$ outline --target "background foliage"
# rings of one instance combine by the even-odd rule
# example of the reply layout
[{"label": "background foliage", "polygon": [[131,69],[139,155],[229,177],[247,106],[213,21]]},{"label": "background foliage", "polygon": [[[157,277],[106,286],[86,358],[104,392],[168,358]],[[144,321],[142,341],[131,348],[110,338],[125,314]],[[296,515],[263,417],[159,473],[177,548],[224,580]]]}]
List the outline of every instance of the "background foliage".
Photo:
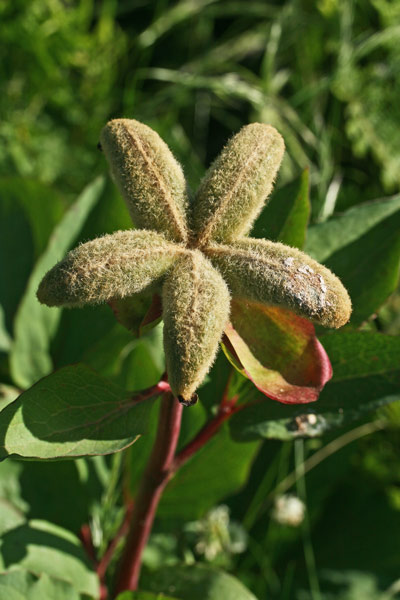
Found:
[{"label": "background foliage", "polygon": [[[183,164],[190,184],[194,187],[227,138],[247,122],[259,120],[273,124],[285,137],[287,152],[274,196],[255,233],[299,245],[338,274],[349,289],[354,305],[353,319],[342,333],[319,332],[333,363],[334,377],[313,409],[318,421],[303,419],[299,430],[296,409],[267,401],[239,414],[179,473],[166,490],[145,559],[144,598],[151,600],[160,589],[179,599],[193,598],[194,585],[205,598],[234,597],[309,600],[386,600],[399,596],[400,531],[399,408],[400,296],[396,291],[400,250],[400,49],[399,0],[336,0],[269,2],[250,0],[105,0],[101,1],[17,0],[0,4],[0,65],[3,88],[0,97],[0,355],[2,455],[18,453],[8,424],[29,424],[29,412],[8,403],[56,367],[58,377],[84,377],[90,366],[109,382],[102,387],[104,411],[113,396],[154,384],[164,369],[160,328],[136,340],[116,322],[108,306],[72,311],[49,311],[37,303],[33,294],[42,273],[78,241],[131,226],[127,211],[109,179],[104,158],[96,149],[100,129],[109,118],[124,116],[144,121],[159,132]],[[122,520],[123,489],[134,491],[151,444],[157,403],[153,404],[115,441],[112,431],[103,442],[106,452],[121,448],[147,428],[148,432],[124,454],[55,462],[7,460],[0,464],[1,548],[0,600],[27,597],[87,598],[97,593],[92,567],[78,540],[82,525],[89,523],[96,551],[101,556]],[[203,403],[185,412],[181,444],[192,437],[210,415],[231,368],[221,355],[200,394]],[[305,504],[305,517],[297,527],[286,524],[273,512],[277,499],[286,492],[297,495]],[[296,195],[303,170],[309,167],[311,218],[306,238],[301,232],[307,220]],[[250,402],[258,392],[237,374],[231,386]],[[43,442],[52,398],[31,429]],[[89,455],[93,432],[85,431],[89,441],[83,449],[69,440],[68,456]],[[171,586],[166,567],[179,563],[179,585]],[[26,456],[50,457],[43,445],[33,451],[26,438]],[[295,229],[281,215],[280,201],[287,203]],[[236,578],[216,575],[215,566],[223,567]],[[35,401],[35,387],[26,393]],[[66,211],[77,200],[73,214]]]}]

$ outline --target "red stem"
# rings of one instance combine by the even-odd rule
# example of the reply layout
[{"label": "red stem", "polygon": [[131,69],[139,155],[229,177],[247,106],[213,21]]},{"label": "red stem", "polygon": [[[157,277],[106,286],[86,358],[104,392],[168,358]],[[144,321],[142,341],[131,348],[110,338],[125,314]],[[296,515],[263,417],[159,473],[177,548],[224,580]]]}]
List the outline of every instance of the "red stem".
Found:
[{"label": "red stem", "polygon": [[105,583],[104,582],[105,577],[107,569],[112,559],[117,546],[120,540],[128,533],[133,507],[133,501],[128,505],[125,516],[120,528],[117,533],[108,546],[108,547],[97,566],[96,571],[101,582]]},{"label": "red stem", "polygon": [[96,554],[93,543],[92,538],[90,527],[88,524],[83,524],[80,530],[79,536],[81,540],[83,546],[88,556],[95,566],[97,563]]},{"label": "red stem", "polygon": [[139,392],[134,393],[132,398],[136,404],[137,403],[147,400],[155,396],[159,396],[161,393],[170,392],[171,390],[168,382],[162,379],[157,383],[157,384]]},{"label": "red stem", "polygon": [[127,590],[136,590],[141,567],[141,556],[150,534],[158,504],[162,493],[172,473],[171,466],[173,462],[180,431],[182,411],[182,405],[167,391],[162,399],[156,440],[142,479],[134,505],[129,531],[120,565],[120,569],[117,579],[116,590],[117,594]]},{"label": "red stem", "polygon": [[218,413],[213,419],[206,423],[193,440],[188,443],[176,456],[171,466],[172,473],[174,473],[194,454],[200,449],[216,434],[223,423],[232,416],[233,413],[238,411],[241,407],[236,407],[235,404],[237,397],[233,397],[230,401],[224,400],[221,404]]}]

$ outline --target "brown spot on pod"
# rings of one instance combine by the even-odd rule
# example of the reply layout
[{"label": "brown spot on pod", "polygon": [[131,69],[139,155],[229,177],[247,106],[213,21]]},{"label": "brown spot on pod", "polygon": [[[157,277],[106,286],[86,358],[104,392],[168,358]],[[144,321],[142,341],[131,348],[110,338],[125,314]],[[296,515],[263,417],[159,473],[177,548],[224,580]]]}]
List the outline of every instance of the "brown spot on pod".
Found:
[{"label": "brown spot on pod", "polygon": [[211,245],[203,251],[221,272],[231,291],[233,297],[251,300],[268,305],[279,306],[290,309],[297,314],[327,327],[339,328],[349,320],[351,312],[351,303],[348,293],[338,278],[330,271],[300,251],[282,244],[258,239],[245,238],[227,245]]}]

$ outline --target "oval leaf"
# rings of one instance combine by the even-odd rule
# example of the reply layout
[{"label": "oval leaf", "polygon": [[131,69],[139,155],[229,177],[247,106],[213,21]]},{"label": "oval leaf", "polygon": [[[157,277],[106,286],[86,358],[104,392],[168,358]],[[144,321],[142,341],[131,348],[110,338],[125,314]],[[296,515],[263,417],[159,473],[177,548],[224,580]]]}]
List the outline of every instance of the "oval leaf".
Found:
[{"label": "oval leaf", "polygon": [[82,595],[69,583],[60,579],[53,578],[43,573],[39,577],[26,570],[19,569],[0,574],[0,600],[42,600],[54,598],[58,600],[82,600]]},{"label": "oval leaf", "polygon": [[[53,578],[69,583],[79,592],[98,599],[99,591],[99,585],[97,575],[93,570],[82,548],[79,540],[69,531],[45,521],[31,520],[5,533],[2,537],[0,543],[0,569],[3,573],[7,569],[19,568],[25,569],[36,576],[44,579]],[[41,598],[56,598],[62,600],[64,595],[45,596],[44,592],[47,587],[42,583],[38,585],[42,592]],[[25,582],[19,582],[23,589],[30,582],[25,580]],[[48,590],[57,585],[54,581],[53,586],[48,583]],[[22,597],[29,598],[33,597],[27,594]],[[9,584],[13,578],[9,577]],[[61,592],[62,587],[57,591]],[[71,596],[66,597],[70,600]]]},{"label": "oval leaf", "polygon": [[44,275],[65,253],[70,247],[79,233],[88,215],[100,196],[105,182],[101,177],[87,187],[54,230],[50,238],[49,245],[38,261],[31,275],[23,298],[15,319],[14,334],[14,342],[11,353],[10,363],[12,376],[15,383],[22,388],[28,387],[40,378],[48,374],[53,369],[49,350],[50,342],[56,331],[60,318],[61,312],[39,304],[36,295],[38,285]]},{"label": "oval leaf", "polygon": [[82,364],[66,367],[41,380],[4,409],[0,414],[0,428],[3,434],[0,450],[0,460],[12,455],[27,458],[49,459],[107,454],[121,450],[135,442],[138,436],[146,432],[153,403],[150,399],[138,404],[130,393],[117,386]]},{"label": "oval leaf", "polygon": [[163,594],[157,593],[145,592],[139,591],[133,592],[135,591],[126,591],[116,597],[116,600],[182,600],[175,597],[167,596]]},{"label": "oval leaf", "polygon": [[199,564],[185,566],[165,567],[149,574],[144,574],[143,579],[143,587],[151,591],[174,595],[182,600],[219,600],[223,599],[236,600],[256,600],[255,596],[238,580],[232,576],[224,572],[208,566]]},{"label": "oval leaf", "polygon": [[328,356],[315,335],[314,325],[288,310],[276,307],[269,307],[251,302],[247,303],[232,301],[231,322],[225,330],[223,348],[228,358],[239,371],[253,382],[258,389],[271,399],[288,404],[301,404],[315,401],[324,385],[332,377],[332,370]]}]

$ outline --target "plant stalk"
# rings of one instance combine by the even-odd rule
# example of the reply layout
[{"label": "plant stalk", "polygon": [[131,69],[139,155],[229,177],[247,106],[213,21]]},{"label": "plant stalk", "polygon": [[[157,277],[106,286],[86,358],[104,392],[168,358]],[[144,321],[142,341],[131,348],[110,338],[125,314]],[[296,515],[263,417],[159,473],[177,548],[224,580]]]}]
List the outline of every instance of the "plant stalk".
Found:
[{"label": "plant stalk", "polygon": [[171,467],[173,463],[181,426],[182,406],[171,393],[167,391],[162,399],[156,440],[150,457],[144,472],[134,505],[128,535],[123,553],[117,578],[116,589],[117,594],[123,591],[137,589],[141,566],[141,557],[151,531],[157,508],[163,491],[172,473]]},{"label": "plant stalk", "polygon": [[180,468],[197,452],[206,445],[209,440],[218,432],[223,423],[227,420],[236,412],[242,408],[234,406],[237,399],[235,396],[231,401],[227,401],[221,404],[218,412],[213,419],[206,423],[202,429],[198,433],[193,440],[188,443],[176,456],[171,465],[171,471],[174,473]]}]

